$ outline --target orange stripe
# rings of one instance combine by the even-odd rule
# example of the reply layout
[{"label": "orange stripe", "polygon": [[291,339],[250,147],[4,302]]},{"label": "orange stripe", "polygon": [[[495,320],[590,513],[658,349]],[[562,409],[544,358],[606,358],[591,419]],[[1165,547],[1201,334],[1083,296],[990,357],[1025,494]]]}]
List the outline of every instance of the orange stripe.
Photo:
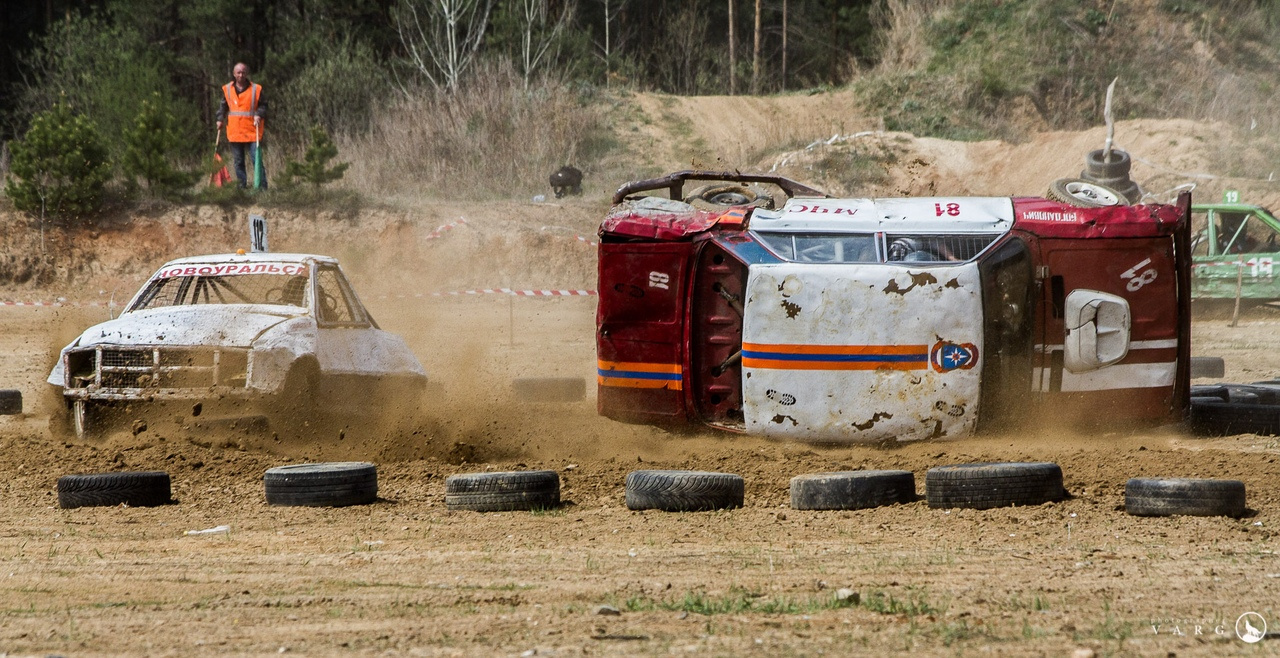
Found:
[{"label": "orange stripe", "polygon": [[904,355],[928,355],[928,345],[804,345],[747,343],[743,342],[743,351],[776,352],[799,354],[881,354]]},{"label": "orange stripe", "polygon": [[660,380],[623,378],[598,376],[597,382],[601,386],[647,389],[665,389],[678,391],[682,389],[682,382],[675,380]]},{"label": "orange stripe", "polygon": [[779,360],[743,358],[742,365],[747,368],[797,370],[913,370],[927,369],[927,363],[923,362],[822,362]]},{"label": "orange stripe", "polygon": [[612,370],[677,374],[682,372],[681,364],[651,363],[627,362],[614,362],[598,360],[598,368],[605,370]]}]

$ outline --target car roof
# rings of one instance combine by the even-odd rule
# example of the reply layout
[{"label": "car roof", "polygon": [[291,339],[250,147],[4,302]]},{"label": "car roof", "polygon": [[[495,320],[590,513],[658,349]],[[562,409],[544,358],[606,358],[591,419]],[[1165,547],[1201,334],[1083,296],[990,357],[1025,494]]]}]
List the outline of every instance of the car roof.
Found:
[{"label": "car roof", "polygon": [[792,198],[778,211],[756,210],[752,215],[750,226],[753,230],[771,232],[818,231],[825,232],[870,232],[879,231],[961,233],[1002,233],[1012,226],[1015,218],[1013,202],[1009,197],[915,197],[911,198],[828,198],[822,199]]},{"label": "car roof", "polygon": [[260,262],[281,263],[299,263],[311,260],[324,263],[337,264],[337,260],[332,257],[313,254],[285,253],[231,253],[227,254],[215,254],[180,258],[165,263],[164,268],[176,265],[218,263],[256,263]]}]

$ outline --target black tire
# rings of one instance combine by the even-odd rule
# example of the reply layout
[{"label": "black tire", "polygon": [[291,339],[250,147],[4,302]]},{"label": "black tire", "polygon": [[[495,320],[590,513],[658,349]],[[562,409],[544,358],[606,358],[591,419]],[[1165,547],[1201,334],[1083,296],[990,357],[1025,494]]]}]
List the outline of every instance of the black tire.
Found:
[{"label": "black tire", "polygon": [[1098,149],[1088,152],[1085,157],[1085,170],[1092,176],[1098,178],[1128,178],[1132,164],[1130,155],[1125,151],[1113,148],[1110,152],[1109,157],[1104,157],[1105,149]]},{"label": "black tire", "polygon": [[446,478],[445,487],[446,508],[450,510],[486,512],[552,509],[560,507],[560,481],[557,472],[548,470],[458,474]]},{"label": "black tire", "polygon": [[628,473],[625,482],[625,500],[628,508],[633,510],[656,509],[666,511],[705,511],[743,507],[745,483],[742,477],[735,474],[695,471],[673,470],[641,470]]},{"label": "black tire", "polygon": [[21,391],[10,389],[0,389],[0,415],[17,415],[22,413],[23,404]]},{"label": "black tire", "polygon": [[1046,193],[1046,197],[1052,200],[1072,206],[1090,208],[1107,207],[1119,205],[1127,205],[1127,198],[1120,192],[1107,186],[1081,179],[1064,178],[1053,181]]},{"label": "black tire", "polygon": [[1225,363],[1222,357],[1191,357],[1190,362],[1190,376],[1193,378],[1219,378],[1225,376]]},{"label": "black tire", "polygon": [[287,465],[268,469],[263,476],[267,504],[283,506],[317,506],[336,507],[369,504],[376,501],[378,492],[376,466],[366,462],[334,462]]},{"label": "black tire", "polygon": [[869,470],[819,473],[796,476],[790,480],[790,491],[791,507],[798,510],[850,510],[871,508],[894,504],[913,502],[917,499],[913,472],[901,470]]},{"label": "black tire", "polygon": [[1246,511],[1246,492],[1244,482],[1235,480],[1173,478],[1135,478],[1128,480],[1125,490],[1125,504],[1127,513],[1137,516],[1218,516],[1241,517]]},{"label": "black tire", "polygon": [[701,210],[722,211],[732,207],[756,207],[768,209],[773,207],[772,197],[757,192],[746,186],[737,184],[715,183],[696,188],[685,197],[684,201]]},{"label": "black tire", "polygon": [[583,377],[566,377],[554,378],[547,378],[520,378],[512,381],[512,390],[516,397],[522,400],[532,402],[575,402],[585,399],[586,391],[586,383]]},{"label": "black tire", "polygon": [[1248,401],[1249,394],[1243,393],[1237,395],[1233,394],[1229,402],[1215,396],[1192,396],[1188,427],[1196,434],[1214,436],[1248,433],[1262,435],[1280,435],[1280,405],[1260,403],[1255,395],[1253,401]]},{"label": "black tire", "polygon": [[930,508],[962,508],[985,509],[998,507],[1038,505],[1064,499],[1065,493],[1061,468],[1056,463],[977,463],[933,467],[926,473],[926,497]]},{"label": "black tire", "polygon": [[57,482],[58,501],[61,508],[68,509],[83,507],[127,505],[131,507],[146,507],[164,505],[172,502],[170,476],[164,471],[139,471],[61,476]]}]

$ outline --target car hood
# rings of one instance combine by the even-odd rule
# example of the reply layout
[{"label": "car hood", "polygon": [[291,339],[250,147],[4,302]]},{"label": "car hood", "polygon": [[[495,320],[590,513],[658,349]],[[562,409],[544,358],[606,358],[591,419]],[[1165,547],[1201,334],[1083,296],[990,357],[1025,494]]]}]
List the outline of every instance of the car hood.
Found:
[{"label": "car hood", "polygon": [[268,305],[200,305],[152,309],[127,313],[116,319],[96,325],[85,331],[73,345],[82,347],[99,344],[136,345],[195,345],[237,347],[250,347],[255,340],[270,328],[302,314],[301,308],[297,313],[289,313],[287,307]]}]

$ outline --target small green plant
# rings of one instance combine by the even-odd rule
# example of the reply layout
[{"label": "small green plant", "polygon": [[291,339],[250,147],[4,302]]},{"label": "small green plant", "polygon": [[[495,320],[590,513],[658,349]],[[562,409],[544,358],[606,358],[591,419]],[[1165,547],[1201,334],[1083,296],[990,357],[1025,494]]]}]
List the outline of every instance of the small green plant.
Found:
[{"label": "small green plant", "polygon": [[176,119],[163,102],[158,92],[153,92],[152,97],[143,101],[133,124],[123,132],[124,149],[121,166],[132,187],[140,179],[146,182],[148,190],[159,196],[169,196],[195,183],[195,174],[177,169],[172,163],[174,156],[184,145]]},{"label": "small green plant", "polygon": [[341,179],[350,163],[341,163],[330,167],[329,162],[339,154],[337,148],[328,134],[323,128],[316,126],[311,129],[311,143],[304,155],[303,162],[289,161],[286,166],[285,177],[287,182],[298,180],[312,184],[315,189],[326,183]]},{"label": "small green plant", "polygon": [[94,212],[100,208],[103,200],[103,189],[111,174],[108,152],[93,122],[72,110],[66,103],[60,103],[48,111],[37,115],[23,138],[13,143],[11,149],[11,172],[4,189],[19,210],[72,217]]}]

